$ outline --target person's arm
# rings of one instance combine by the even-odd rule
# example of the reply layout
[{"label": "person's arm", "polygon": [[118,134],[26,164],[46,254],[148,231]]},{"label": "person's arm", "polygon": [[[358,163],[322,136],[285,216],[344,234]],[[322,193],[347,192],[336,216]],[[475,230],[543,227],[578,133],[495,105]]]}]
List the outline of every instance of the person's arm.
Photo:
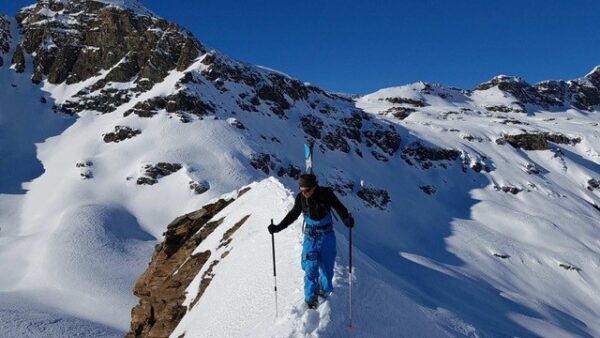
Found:
[{"label": "person's arm", "polygon": [[343,223],[348,227],[352,227],[354,225],[354,221],[352,216],[347,209],[336,196],[332,189],[327,188],[328,194],[328,198],[331,205],[337,213],[341,218]]},{"label": "person's arm", "polygon": [[342,219],[346,219],[349,215],[347,208],[340,201],[335,194],[332,189],[328,188],[326,188],[327,194],[327,198],[329,201],[331,205]]},{"label": "person's arm", "polygon": [[270,232],[275,233],[280,231],[286,228],[296,220],[300,215],[302,211],[301,203],[300,199],[300,195],[297,195],[293,208],[290,210],[280,223],[276,225],[271,229],[269,229]]}]

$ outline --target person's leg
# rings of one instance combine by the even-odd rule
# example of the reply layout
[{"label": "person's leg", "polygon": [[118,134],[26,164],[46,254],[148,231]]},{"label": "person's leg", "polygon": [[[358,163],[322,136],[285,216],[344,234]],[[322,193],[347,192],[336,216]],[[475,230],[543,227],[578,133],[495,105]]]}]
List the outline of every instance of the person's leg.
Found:
[{"label": "person's leg", "polygon": [[307,235],[304,236],[301,265],[305,273],[304,282],[304,298],[307,303],[314,299],[319,280],[319,267],[318,263],[319,255],[319,244],[320,240],[314,238]]},{"label": "person's leg", "polygon": [[337,252],[336,247],[336,242],[335,235],[333,231],[323,234],[323,238],[319,257],[319,263],[320,281],[321,289],[325,294],[329,293],[333,291],[333,284],[334,268],[335,260]]}]

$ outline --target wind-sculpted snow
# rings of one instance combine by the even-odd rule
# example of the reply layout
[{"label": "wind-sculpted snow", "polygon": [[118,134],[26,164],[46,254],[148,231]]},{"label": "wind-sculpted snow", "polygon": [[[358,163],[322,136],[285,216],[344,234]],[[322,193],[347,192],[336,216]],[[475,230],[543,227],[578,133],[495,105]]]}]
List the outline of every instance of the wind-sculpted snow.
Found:
[{"label": "wind-sculpted snow", "polygon": [[[529,102],[522,102],[527,108],[528,115],[513,110],[499,111],[490,107],[518,107],[510,88],[501,89],[501,84],[491,82],[465,96],[459,91],[422,83],[383,90],[359,99],[356,105],[402,126],[410,136],[404,138],[410,146],[403,151],[407,164],[417,164],[422,169],[435,171],[420,183],[422,192],[435,200],[412,206],[420,211],[405,213],[402,224],[413,229],[424,226],[422,230],[407,230],[409,243],[389,246],[401,248],[401,256],[406,260],[389,265],[414,287],[425,292],[421,305],[433,301],[435,308],[447,309],[471,325],[478,332],[499,336],[513,335],[526,336],[570,335],[591,337],[598,334],[599,323],[594,314],[600,300],[591,290],[599,286],[597,258],[599,250],[597,233],[600,216],[595,205],[600,204],[600,195],[589,189],[586,182],[600,173],[599,136],[597,130],[600,118],[596,105],[592,114],[575,108],[547,111],[543,105],[534,106]],[[433,183],[436,171],[447,166],[446,161],[438,162],[457,150],[465,168],[471,167],[483,179],[482,184],[452,189],[452,199],[443,198],[446,183],[457,179],[450,172],[444,173],[442,183]],[[449,220],[432,219],[423,209],[440,211],[447,208],[453,210]],[[414,244],[424,239],[417,233],[429,233],[428,240],[443,238],[445,244],[437,250],[430,244]],[[388,112],[395,107],[413,107],[414,111],[401,119]],[[416,136],[430,144],[425,149],[415,148],[410,141]],[[432,224],[446,224],[448,233],[430,231]],[[508,81],[506,77],[499,77],[505,83],[523,85],[522,81]],[[410,100],[418,99],[425,103],[416,108]],[[482,313],[472,312],[468,308],[484,309]],[[388,101],[388,97],[407,98]],[[593,77],[595,70],[583,79]],[[440,150],[429,150],[434,145]],[[436,207],[426,206],[436,202]],[[414,210],[407,205],[404,210]],[[395,204],[399,200],[392,195]]]}]

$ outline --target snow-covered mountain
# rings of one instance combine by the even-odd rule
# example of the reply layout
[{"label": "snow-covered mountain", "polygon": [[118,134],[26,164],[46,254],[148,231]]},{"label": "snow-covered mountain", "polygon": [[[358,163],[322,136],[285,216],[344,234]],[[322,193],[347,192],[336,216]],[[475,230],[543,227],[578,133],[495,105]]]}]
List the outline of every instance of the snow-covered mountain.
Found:
[{"label": "snow-covered mountain", "polygon": [[348,336],[347,229],[336,224],[338,251],[336,291],[318,312],[301,310],[300,223],[277,235],[279,319],[275,320],[270,241],[266,228],[271,219],[280,220],[293,201],[296,179],[303,167],[302,143],[316,141],[316,168],[321,184],[332,186],[354,215],[353,335],[366,337],[401,336],[600,336],[600,277],[600,67],[573,81],[547,81],[532,85],[519,78],[499,76],[470,91],[419,82],[355,98],[332,93],[266,68],[242,63],[203,46],[190,32],[153,14],[137,1],[41,0],[12,17],[0,17],[0,248],[0,327],[3,336],[123,336],[128,330],[131,336]]}]

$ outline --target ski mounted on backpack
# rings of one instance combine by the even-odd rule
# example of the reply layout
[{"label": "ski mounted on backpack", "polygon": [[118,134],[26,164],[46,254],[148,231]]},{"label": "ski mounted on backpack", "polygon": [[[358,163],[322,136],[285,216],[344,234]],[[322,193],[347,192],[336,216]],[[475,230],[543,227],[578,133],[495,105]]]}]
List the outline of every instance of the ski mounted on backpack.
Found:
[{"label": "ski mounted on backpack", "polygon": [[[349,326],[348,326],[350,330],[354,329],[352,319],[352,277],[353,279],[352,270],[352,229],[350,226],[349,231]],[[313,141],[309,141],[308,144],[304,144],[304,150],[306,169],[306,174],[314,174],[313,167],[313,147],[314,145]],[[319,297],[316,304],[312,304],[311,308],[315,309],[327,299]],[[332,215],[339,221],[338,217],[336,216],[335,212],[331,211]],[[303,224],[303,232],[304,230],[304,222]]]},{"label": "ski mounted on backpack", "polygon": [[304,144],[304,152],[306,168],[306,173],[309,174],[314,174],[313,169],[313,148],[314,144],[313,141],[309,141],[308,144]]}]

